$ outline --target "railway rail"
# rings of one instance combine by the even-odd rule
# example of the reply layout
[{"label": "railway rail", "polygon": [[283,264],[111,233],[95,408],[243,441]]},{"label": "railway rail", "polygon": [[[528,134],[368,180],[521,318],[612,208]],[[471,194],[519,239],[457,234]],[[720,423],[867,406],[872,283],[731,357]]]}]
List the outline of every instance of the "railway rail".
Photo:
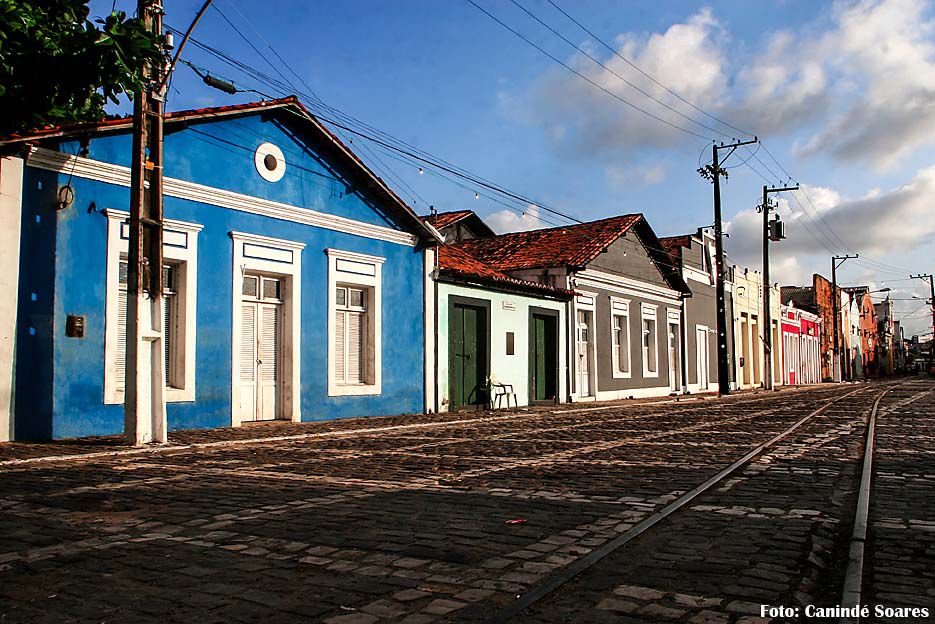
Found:
[{"label": "railway rail", "polygon": [[[851,542],[850,564],[845,575],[841,606],[860,604],[863,555],[867,529],[867,516],[870,505],[870,482],[872,467],[874,432],[880,405],[886,395],[897,385],[891,383],[886,385],[876,384],[858,388],[844,394],[822,399],[822,404],[799,418],[780,432],[755,446],[725,467],[617,537],[556,572],[518,596],[516,600],[500,609],[485,619],[486,624],[500,624],[518,619],[538,621],[536,614],[528,614],[537,608],[542,612],[548,612],[548,598],[597,566],[611,555],[621,556],[619,551],[653,533],[664,533],[664,526],[674,515],[700,500],[713,489],[730,482],[731,477],[818,418],[833,407],[852,404],[866,419],[866,427],[863,433],[864,445],[860,486],[855,508],[856,517]],[[775,620],[796,619],[804,611],[778,609],[771,612]],[[623,602],[623,612],[635,618],[645,617],[649,622],[654,619],[650,613],[641,613],[630,603]],[[678,619],[678,609],[665,613],[665,607],[660,607],[657,614],[662,619]],[[827,443],[827,438],[817,437],[810,442],[816,446]],[[720,622],[714,612],[704,612],[710,614],[710,622]],[[624,596],[638,593],[635,589],[622,592]],[[643,591],[644,596],[651,596],[654,591]],[[746,616],[755,617],[749,610]]]}]

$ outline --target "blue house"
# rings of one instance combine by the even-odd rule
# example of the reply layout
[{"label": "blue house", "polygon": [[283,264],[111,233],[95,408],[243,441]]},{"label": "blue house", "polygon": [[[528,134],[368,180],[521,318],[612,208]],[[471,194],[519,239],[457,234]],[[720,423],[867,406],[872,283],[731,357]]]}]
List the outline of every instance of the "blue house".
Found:
[{"label": "blue house", "polygon": [[[165,350],[167,413],[169,429],[234,426],[261,420],[307,421],[369,415],[423,412],[427,399],[426,309],[438,232],[422,221],[342,143],[293,98],[167,114],[164,155]],[[131,119],[121,119],[3,139],[0,211],[4,240],[18,243],[18,253],[0,252],[0,270],[6,283],[14,282],[15,304],[9,309],[0,306],[0,360],[11,360],[9,379],[0,384],[0,409],[8,412],[10,439],[42,439],[117,433],[123,431],[126,277],[131,140]]]}]

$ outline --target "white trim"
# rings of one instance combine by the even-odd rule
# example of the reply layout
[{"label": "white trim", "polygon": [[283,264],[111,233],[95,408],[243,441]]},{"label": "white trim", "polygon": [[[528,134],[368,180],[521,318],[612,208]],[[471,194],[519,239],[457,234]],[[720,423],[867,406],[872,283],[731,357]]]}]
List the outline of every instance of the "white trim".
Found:
[{"label": "white trim", "polygon": [[[415,246],[417,239],[415,235],[385,227],[248,195],[173,178],[165,177],[164,182],[164,195],[203,203],[248,213],[322,228],[408,246]],[[43,148],[33,148],[27,164],[42,169],[126,187],[130,187],[130,168],[63,153]]]},{"label": "white trim", "polygon": [[435,368],[437,345],[438,339],[435,332],[435,320],[437,313],[435,305],[435,283],[433,278],[435,266],[436,248],[430,247],[425,249],[423,257],[424,319],[424,382],[425,386],[424,413],[430,413],[437,411],[435,391]]},{"label": "white trim", "polygon": [[0,157],[0,214],[3,230],[0,234],[0,287],[5,294],[0,307],[0,372],[0,442],[5,442],[15,439],[13,412],[15,358],[21,241],[21,227],[23,179],[24,164],[20,157]]},{"label": "white trim", "polygon": [[[254,159],[256,169],[259,175],[265,180],[271,182],[278,182],[285,175],[286,165],[286,161],[282,150],[273,143],[265,142],[256,148]],[[274,169],[270,170],[265,166],[265,159],[268,155],[273,156],[277,165]]]},{"label": "white trim", "polygon": [[[191,402],[195,400],[196,332],[198,261],[198,234],[204,227],[200,224],[170,219],[164,219],[164,234],[181,233],[185,244],[168,244],[164,241],[163,249],[164,259],[184,263],[184,270],[180,271],[179,306],[179,325],[183,333],[183,351],[178,365],[182,368],[183,384],[181,388],[165,387],[166,402]],[[118,388],[116,372],[118,333],[119,268],[121,256],[128,253],[128,240],[124,235],[129,213],[121,210],[108,208],[103,211],[108,220],[106,253],[105,304],[104,404],[124,404],[125,392]]]},{"label": "white trim", "polygon": [[[277,408],[282,419],[300,423],[301,358],[301,293],[302,289],[301,252],[305,247],[304,243],[235,231],[229,233],[232,240],[232,281],[231,374],[231,424],[235,427],[242,425],[242,415],[240,411],[240,350],[242,302],[242,281],[244,273],[248,271],[277,275],[285,277],[283,288],[283,333],[281,358],[283,375]],[[249,244],[260,245],[274,249],[287,250],[291,253],[291,262],[284,262],[244,255],[244,247]]]},{"label": "white trim", "polygon": [[[632,346],[630,326],[630,321],[629,300],[610,296],[610,322],[612,355],[611,359],[612,363],[612,377],[615,379],[627,379],[632,377]],[[617,346],[614,342],[614,317],[619,317],[626,320],[624,322],[624,327],[626,334],[626,343],[627,347],[626,354],[626,371],[621,371],[620,362]]]},{"label": "white trim", "polygon": [[[327,327],[328,354],[325,372],[327,376],[328,396],[355,396],[378,395],[382,394],[382,267],[386,258],[329,248],[325,250],[328,262]],[[336,383],[334,376],[335,348],[335,339],[334,335],[336,308],[335,292],[338,283],[368,287],[371,297],[370,310],[367,316],[369,342],[367,347],[369,352],[370,383],[350,385]],[[373,268],[371,275],[356,271],[341,270],[338,264],[340,260],[349,261],[358,264],[370,264]]]},{"label": "white trim", "polygon": [[[596,329],[596,311],[597,293],[578,290],[576,287],[573,309],[573,317],[569,322],[573,330],[573,366],[575,386],[575,392],[571,394],[572,400],[592,400],[598,389],[598,380],[595,333]],[[580,386],[579,357],[578,347],[579,343],[578,334],[578,311],[584,311],[590,313],[589,335],[589,352],[586,356],[589,364],[588,377],[589,383],[588,394],[582,394]]]},{"label": "white trim", "polygon": [[[642,302],[640,308],[640,331],[642,364],[643,378],[659,378],[660,363],[658,339],[659,335],[659,326],[657,310],[658,306]],[[646,342],[644,333],[643,324],[647,320],[652,320],[654,324],[654,328],[655,334],[652,346],[654,351],[655,367],[656,371],[650,371],[647,366],[648,352],[649,347],[644,343]]]},{"label": "white trim", "polygon": [[674,296],[667,296],[659,295],[636,288],[627,287],[607,282],[602,282],[597,280],[578,277],[575,280],[577,286],[583,286],[608,290],[612,291],[617,294],[646,299],[669,305],[680,303],[681,299],[680,295]]},{"label": "white trim", "polygon": [[618,275],[592,269],[587,269],[576,274],[576,278],[606,284],[633,289],[637,290],[639,294],[645,295],[645,293],[654,294],[664,298],[674,299],[678,302],[681,298],[681,293],[676,290]]},{"label": "white trim", "polygon": [[694,280],[709,286],[715,286],[714,282],[709,274],[690,267],[683,267],[683,274],[686,280]]}]

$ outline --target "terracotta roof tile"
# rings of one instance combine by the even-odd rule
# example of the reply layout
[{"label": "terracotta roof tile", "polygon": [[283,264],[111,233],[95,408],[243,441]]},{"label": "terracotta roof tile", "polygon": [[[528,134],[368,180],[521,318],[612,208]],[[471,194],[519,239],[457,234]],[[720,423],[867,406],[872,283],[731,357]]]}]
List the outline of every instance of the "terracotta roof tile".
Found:
[{"label": "terracotta roof tile", "polygon": [[677,236],[665,237],[658,239],[663,250],[665,250],[670,257],[673,264],[680,265],[682,255],[681,248],[691,248],[692,235],[681,235]]},{"label": "terracotta roof tile", "polygon": [[472,215],[474,211],[468,210],[462,210],[460,211],[453,211],[438,213],[434,215],[426,215],[419,217],[424,221],[437,229],[441,229],[459,221]]},{"label": "terracotta roof tile", "polygon": [[568,266],[584,266],[606,247],[644,218],[639,214],[629,214],[591,222],[561,227],[500,235],[493,237],[466,241],[457,245],[482,261],[501,271]]},{"label": "terracotta roof tile", "polygon": [[534,293],[539,293],[553,296],[558,295],[571,296],[572,292],[545,284],[514,278],[501,272],[479,260],[459,246],[449,245],[443,245],[438,248],[438,260],[440,273],[457,277],[472,278],[491,283],[496,283],[516,289]]}]

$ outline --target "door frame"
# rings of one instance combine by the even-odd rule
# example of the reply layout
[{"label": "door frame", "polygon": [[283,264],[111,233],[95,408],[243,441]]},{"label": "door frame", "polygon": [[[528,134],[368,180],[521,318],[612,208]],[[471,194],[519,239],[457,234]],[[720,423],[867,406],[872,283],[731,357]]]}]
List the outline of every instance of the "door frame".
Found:
[{"label": "door frame", "polygon": [[[558,310],[533,306],[529,306],[528,317],[529,353],[527,383],[528,389],[528,400],[530,405],[543,405],[559,403],[560,399],[560,371],[561,367],[560,348],[561,333],[560,324],[560,314]],[[534,315],[553,317],[555,323],[554,336],[555,362],[554,378],[555,382],[555,401],[542,401],[534,399],[535,394],[532,381],[535,363],[534,359],[533,342],[535,337],[534,330]]]},{"label": "door frame", "polygon": [[232,324],[231,329],[231,381],[230,396],[231,426],[236,427],[241,426],[242,420],[239,408],[239,390],[241,319],[241,292],[243,275],[248,272],[255,272],[281,278],[283,291],[282,302],[280,360],[281,370],[279,415],[281,420],[301,421],[300,405],[301,323],[301,258],[305,243],[267,237],[243,232],[231,231],[230,235],[233,244],[231,285]]},{"label": "door frame", "polygon": [[[695,324],[695,334],[696,376],[696,382],[700,392],[711,388],[711,376],[710,357],[711,353],[709,335],[710,330],[706,325]],[[699,334],[704,334],[704,359],[702,362]],[[701,373],[704,369],[704,377],[705,383],[703,387],[701,382],[702,378]]]},{"label": "door frame", "polygon": [[487,404],[476,404],[459,406],[453,409],[451,400],[453,384],[454,370],[452,363],[452,351],[451,347],[452,333],[451,325],[456,305],[471,307],[481,309],[485,319],[484,328],[485,353],[484,364],[485,368],[484,381],[491,375],[491,300],[455,295],[449,295],[448,300],[447,336],[448,344],[448,385],[447,398],[449,411],[463,411],[483,409]]},{"label": "door frame", "polygon": [[[595,401],[598,393],[597,364],[595,334],[597,323],[597,293],[589,291],[576,290],[572,317],[567,321],[572,331],[572,343],[571,368],[573,373],[574,387],[573,400],[586,401]],[[588,364],[588,375],[589,383],[588,394],[583,394],[580,385],[579,355],[578,318],[579,312],[585,312],[590,314],[588,353],[584,354]]]}]

